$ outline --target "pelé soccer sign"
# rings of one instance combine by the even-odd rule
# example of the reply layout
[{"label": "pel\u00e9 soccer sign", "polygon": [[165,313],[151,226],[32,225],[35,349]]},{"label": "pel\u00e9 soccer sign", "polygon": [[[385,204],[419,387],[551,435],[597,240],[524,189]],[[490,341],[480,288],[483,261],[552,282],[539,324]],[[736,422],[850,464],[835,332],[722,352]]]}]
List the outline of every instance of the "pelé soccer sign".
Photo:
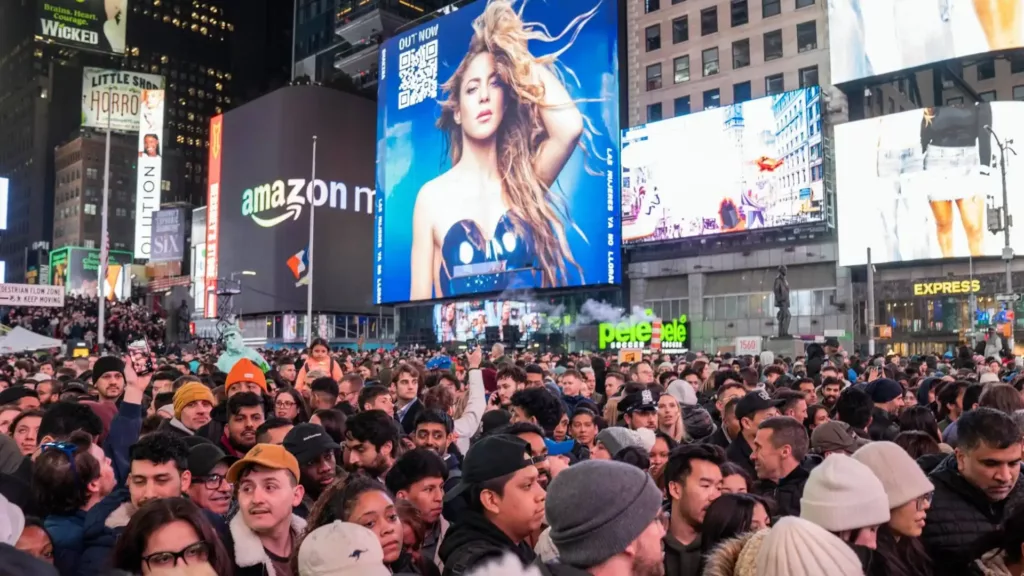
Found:
[{"label": "pel\u00e9 soccer sign", "polygon": [[599,349],[642,348],[661,349],[686,349],[688,342],[688,323],[687,314],[680,315],[678,319],[669,322],[653,317],[653,311],[648,309],[645,314],[653,319],[647,320],[636,320],[632,319],[615,323],[602,323],[598,325],[599,341]]}]

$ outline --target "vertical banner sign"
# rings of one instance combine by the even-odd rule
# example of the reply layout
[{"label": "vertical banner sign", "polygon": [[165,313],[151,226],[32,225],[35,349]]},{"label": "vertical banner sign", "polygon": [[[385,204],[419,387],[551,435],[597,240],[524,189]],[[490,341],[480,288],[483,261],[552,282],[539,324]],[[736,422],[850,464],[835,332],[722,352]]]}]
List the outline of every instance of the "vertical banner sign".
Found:
[{"label": "vertical banner sign", "polygon": [[141,259],[150,259],[152,227],[152,214],[159,208],[161,200],[162,164],[162,146],[164,115],[164,90],[143,90],[139,118],[136,211],[134,250],[135,257]]},{"label": "vertical banner sign", "polygon": [[218,115],[211,118],[210,139],[210,147],[208,167],[208,180],[209,184],[207,211],[206,246],[206,288],[204,314],[205,318],[217,318],[217,299],[216,295],[217,285],[219,238],[219,210],[221,171],[222,138],[223,116]]},{"label": "vertical banner sign", "polygon": [[109,124],[112,130],[118,131],[135,132],[139,131],[139,119],[143,90],[160,90],[164,88],[164,78],[158,75],[127,71],[85,67],[83,71],[82,122],[83,127],[106,129],[109,115]]}]

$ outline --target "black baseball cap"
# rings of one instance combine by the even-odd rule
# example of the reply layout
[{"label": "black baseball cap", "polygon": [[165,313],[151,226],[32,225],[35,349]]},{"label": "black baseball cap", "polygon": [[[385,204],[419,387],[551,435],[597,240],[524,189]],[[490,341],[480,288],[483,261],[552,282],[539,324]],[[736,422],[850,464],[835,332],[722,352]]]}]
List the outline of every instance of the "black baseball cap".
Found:
[{"label": "black baseball cap", "polygon": [[495,434],[483,438],[471,446],[463,462],[461,481],[451,490],[446,492],[444,502],[451,501],[473,486],[514,473],[521,469],[534,465],[529,444],[519,437],[506,434]]},{"label": "black baseball cap", "polygon": [[340,449],[340,445],[333,440],[322,426],[309,423],[304,423],[295,426],[287,433],[283,441],[283,445],[298,461],[301,466],[305,466],[325,452]]},{"label": "black baseball cap", "polygon": [[654,390],[641,390],[643,391],[634,392],[625,396],[618,404],[618,410],[626,414],[630,414],[636,411],[657,411],[660,393]]},{"label": "black baseball cap", "polygon": [[748,393],[738,401],[735,412],[737,419],[750,416],[759,411],[774,407],[778,408],[784,404],[786,400],[773,400],[765,389],[758,389]]},{"label": "black baseball cap", "polygon": [[190,449],[187,463],[189,471],[193,478],[200,478],[207,477],[216,465],[223,462],[229,466],[239,459],[225,454],[219,447],[212,443],[204,442],[196,445]]}]

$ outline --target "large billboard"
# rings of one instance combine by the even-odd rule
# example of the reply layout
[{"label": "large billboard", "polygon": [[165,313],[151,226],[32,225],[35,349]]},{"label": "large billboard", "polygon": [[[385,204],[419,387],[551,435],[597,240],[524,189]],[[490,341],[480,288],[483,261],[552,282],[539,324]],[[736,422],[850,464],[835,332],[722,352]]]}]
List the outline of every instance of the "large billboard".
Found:
[{"label": "large billboard", "polygon": [[161,200],[164,111],[164,90],[143,90],[139,114],[137,181],[134,252],[136,258],[147,259],[151,257],[152,224],[153,213],[159,209]]},{"label": "large billboard", "polygon": [[[313,302],[315,310],[362,313],[375,310],[371,302],[374,189],[374,103],[336,90],[311,86],[286,87],[212,119],[205,266],[207,298],[203,310],[208,317],[218,317],[215,294],[219,281],[241,281],[241,294],[233,299],[235,306],[246,314],[306,309],[309,271],[312,266]],[[308,258],[311,203],[315,211],[313,257]],[[313,136],[317,137],[315,179],[313,173]]]},{"label": "large billboard", "polygon": [[[1024,141],[1024,102],[995,102],[963,107],[924,108],[835,126],[837,206],[840,264],[846,266],[866,264],[868,247],[874,263],[991,256],[1000,256],[1004,243],[1003,234],[989,234],[986,198],[993,197],[995,205],[1002,205],[1002,180],[999,149],[995,139]],[[1008,152],[1005,170],[1010,214],[1016,214],[1024,203],[1019,191],[1024,190],[1024,170],[1015,156]],[[1024,226],[1011,227],[1011,243],[1017,252],[1024,250]]]},{"label": "large billboard", "polygon": [[817,222],[824,218],[820,88],[811,87],[627,129],[622,132],[622,239],[629,244],[709,236]]},{"label": "large billboard", "polygon": [[1024,46],[1024,0],[830,0],[828,4],[831,71],[832,82],[837,84],[921,66],[940,61]]},{"label": "large billboard", "polygon": [[481,0],[388,40],[381,49],[378,97],[377,207],[374,299],[379,303],[414,301],[523,288],[546,288],[619,283],[620,248],[618,202],[618,3],[613,0],[582,0],[570,2]]},{"label": "large billboard", "polygon": [[125,49],[128,9],[128,0],[39,0],[35,34],[48,41],[80,49],[117,54],[123,54]]},{"label": "large billboard", "polygon": [[179,262],[183,259],[185,247],[185,233],[186,219],[185,208],[164,208],[153,213],[151,251],[150,262]]},{"label": "large billboard", "polygon": [[549,318],[547,312],[551,310],[551,306],[540,306],[533,302],[527,302],[504,300],[476,300],[434,304],[433,321],[435,334],[441,343],[457,341],[485,340],[487,328],[496,328],[499,341],[506,341],[511,337],[504,332],[514,326],[518,331],[518,342],[525,342],[530,335],[541,331],[553,324],[557,325],[563,318],[553,317]]},{"label": "large billboard", "polygon": [[114,70],[86,67],[83,71],[82,127],[106,129],[109,121],[109,128],[116,131],[138,132],[143,90],[162,90],[164,86],[164,78],[158,75],[122,70]]},{"label": "large billboard", "polygon": [[[68,247],[50,251],[51,284],[64,286],[66,293],[70,295],[94,297],[98,295],[101,283],[99,278],[100,260],[100,250],[75,247]],[[111,250],[109,253],[106,277],[102,281],[103,291],[107,299],[125,299],[131,296],[131,267],[133,260],[132,253],[123,251]]]}]

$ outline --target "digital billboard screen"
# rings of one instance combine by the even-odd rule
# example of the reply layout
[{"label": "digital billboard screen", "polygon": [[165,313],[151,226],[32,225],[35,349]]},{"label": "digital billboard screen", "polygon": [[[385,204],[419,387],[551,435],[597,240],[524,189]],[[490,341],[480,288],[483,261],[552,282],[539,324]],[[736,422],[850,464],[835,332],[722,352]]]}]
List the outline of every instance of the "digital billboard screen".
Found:
[{"label": "digital billboard screen", "polygon": [[544,330],[547,325],[560,323],[562,318],[549,318],[546,313],[551,307],[538,307],[535,303],[506,300],[476,300],[434,304],[433,316],[434,320],[434,330],[439,342],[485,340],[487,327],[497,328],[499,340],[506,341],[510,337],[504,332],[514,325],[519,335],[518,342],[526,342],[530,335]]},{"label": "digital billboard screen", "polygon": [[820,88],[810,87],[627,129],[622,132],[621,214],[623,243],[641,243],[701,237],[822,221],[824,217]]},{"label": "digital billboard screen", "polygon": [[935,62],[1024,46],[1024,0],[943,0],[939,1],[903,0],[829,0],[828,5],[828,28],[830,43],[831,79],[837,84],[926,65]]},{"label": "digital billboard screen", "polygon": [[137,187],[135,218],[134,254],[136,258],[145,259],[150,258],[153,227],[153,213],[159,209],[161,203],[164,113],[165,103],[163,90],[142,90],[138,121],[139,125],[138,138]]},{"label": "digital billboard screen", "polygon": [[381,49],[378,97],[378,133],[375,277],[374,298],[377,303],[405,302],[524,288],[548,288],[618,283],[620,250],[618,202],[618,5],[614,0],[559,2],[480,0],[388,40]]},{"label": "digital billboard screen", "polygon": [[[67,294],[97,298],[101,284],[99,276],[100,264],[100,250],[75,247],[67,247],[50,251],[51,284],[64,286]],[[131,296],[131,266],[133,262],[133,255],[129,252],[110,250],[109,254],[106,275],[102,283],[104,293],[107,299],[121,300]]]},{"label": "digital billboard screen", "polygon": [[83,71],[82,127],[106,129],[109,123],[110,128],[115,131],[138,132],[139,126],[140,108],[142,104],[142,91],[147,90],[162,90],[164,86],[164,77],[157,75],[130,71],[85,67]]},{"label": "digital billboard screen", "polygon": [[48,41],[79,49],[116,54],[125,53],[128,10],[128,0],[39,0],[35,34]]},{"label": "digital billboard screen", "polygon": [[[924,108],[835,126],[837,213],[840,265],[847,266],[866,264],[868,247],[874,263],[993,256],[1000,256],[1004,243],[1003,234],[989,234],[986,197],[994,197],[997,206],[1002,204],[1002,179],[999,148],[988,126],[1000,140],[1024,141],[1024,102],[997,102],[959,107]],[[1024,203],[1019,191],[1024,190],[1024,170],[1013,155],[1007,152],[1006,176],[1010,214],[1015,214]],[[1012,226],[1010,243],[1018,252],[1024,248],[1024,228]]]},{"label": "digital billboard screen", "polygon": [[[219,280],[241,281],[241,294],[235,297],[235,306],[246,314],[306,310],[309,271],[312,263],[313,305],[315,310],[360,313],[376,310],[371,301],[373,242],[375,103],[337,90],[312,86],[285,87],[212,119],[206,224],[205,297],[204,315],[218,317],[215,295]],[[310,205],[315,205],[313,257],[309,258]],[[316,174],[313,180],[313,136],[317,137]]]}]

